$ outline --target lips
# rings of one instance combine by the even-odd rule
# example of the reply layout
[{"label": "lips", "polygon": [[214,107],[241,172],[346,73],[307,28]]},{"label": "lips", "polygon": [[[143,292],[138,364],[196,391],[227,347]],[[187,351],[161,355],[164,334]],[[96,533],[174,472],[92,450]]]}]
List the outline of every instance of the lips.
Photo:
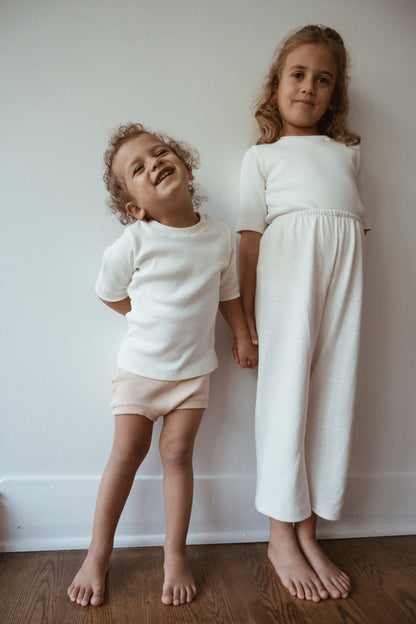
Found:
[{"label": "lips", "polygon": [[297,100],[294,102],[306,105],[313,106],[313,102],[312,101],[304,100]]},{"label": "lips", "polygon": [[174,172],[174,168],[172,167],[163,167],[159,172],[156,177],[154,182],[155,186],[159,185],[163,180]]}]

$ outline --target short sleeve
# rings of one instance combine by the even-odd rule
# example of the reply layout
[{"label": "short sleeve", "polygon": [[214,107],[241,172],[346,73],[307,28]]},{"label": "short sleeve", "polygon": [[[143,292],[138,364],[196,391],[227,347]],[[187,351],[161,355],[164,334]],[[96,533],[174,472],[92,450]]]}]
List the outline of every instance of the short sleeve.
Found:
[{"label": "short sleeve", "polygon": [[104,253],[100,270],[95,286],[95,291],[100,298],[106,301],[114,302],[123,300],[129,295],[127,290],[132,278],[133,273],[135,269],[135,252],[133,240],[128,230],[112,245],[106,249]]},{"label": "short sleeve", "polygon": [[229,247],[230,251],[228,264],[221,274],[219,301],[228,301],[239,297],[239,289],[237,267],[236,239],[230,230],[229,233]]},{"label": "short sleeve", "polygon": [[267,212],[267,207],[265,195],[266,185],[266,181],[265,176],[262,170],[258,149],[254,145],[246,153],[243,159],[240,176],[240,212],[237,227],[237,231],[249,230],[263,233],[267,226],[266,220]]}]

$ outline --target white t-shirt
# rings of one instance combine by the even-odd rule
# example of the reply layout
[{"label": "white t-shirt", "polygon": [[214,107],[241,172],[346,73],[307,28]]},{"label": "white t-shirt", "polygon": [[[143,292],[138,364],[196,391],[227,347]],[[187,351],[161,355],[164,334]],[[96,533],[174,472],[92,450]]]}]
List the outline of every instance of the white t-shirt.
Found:
[{"label": "white t-shirt", "polygon": [[214,345],[215,323],[219,302],[237,298],[239,294],[234,236],[227,225],[204,214],[196,225],[185,228],[176,228],[163,225],[156,221],[138,221],[128,227],[121,237],[105,251],[100,272],[96,284],[96,292],[101,299],[112,302],[130,297],[132,309],[127,315],[128,329],[121,346],[118,357],[118,366],[131,373],[154,379],[165,380],[181,380],[207,374],[218,366]]},{"label": "white t-shirt", "polygon": [[250,230],[263,233],[267,226],[277,217],[288,213],[305,210],[351,213],[363,219],[364,209],[360,197],[357,183],[360,160],[359,146],[349,147],[323,135],[314,136],[284,136],[274,143],[252,146],[246,153],[243,160],[240,179],[240,214],[237,231]]}]

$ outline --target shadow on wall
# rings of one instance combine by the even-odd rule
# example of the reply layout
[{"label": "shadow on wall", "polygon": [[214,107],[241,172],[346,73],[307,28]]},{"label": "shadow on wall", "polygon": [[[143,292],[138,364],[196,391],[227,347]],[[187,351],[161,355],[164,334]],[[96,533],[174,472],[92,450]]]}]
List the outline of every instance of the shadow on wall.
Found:
[{"label": "shadow on wall", "polygon": [[[363,201],[370,217],[372,230],[367,235],[365,245],[366,254],[362,336],[360,359],[360,370],[351,469],[360,472],[367,470],[408,473],[414,470],[412,461],[415,439],[414,418],[414,372],[416,364],[414,341],[410,339],[414,329],[414,310],[416,306],[416,291],[408,286],[414,283],[416,260],[414,252],[414,196],[405,167],[398,167],[397,163],[412,162],[409,134],[416,138],[416,130],[401,122],[396,112],[381,108],[376,95],[364,97],[361,93],[354,93],[355,114],[362,132]],[[391,133],[388,150],[385,145],[385,135],[388,128],[396,129]],[[377,154],[377,160],[370,160],[370,155]],[[404,508],[409,502],[403,501]]]}]

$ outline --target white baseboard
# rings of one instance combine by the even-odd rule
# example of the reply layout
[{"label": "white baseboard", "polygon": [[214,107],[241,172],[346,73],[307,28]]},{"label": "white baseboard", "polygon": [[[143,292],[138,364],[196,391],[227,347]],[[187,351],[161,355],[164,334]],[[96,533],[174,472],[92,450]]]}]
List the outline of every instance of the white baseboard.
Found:
[{"label": "white baseboard", "polygon": [[[100,477],[6,477],[0,483],[0,551],[25,551],[87,548],[90,539],[95,502]],[[349,480],[343,516],[339,523],[320,521],[317,533],[320,538],[338,538],[412,534],[416,533],[416,474],[389,474],[352,475]],[[189,544],[268,541],[268,520],[254,509],[255,476],[251,475],[196,476],[194,503],[188,541]],[[118,526],[115,543],[116,547],[159,545],[163,543],[165,526],[161,476],[136,478],[132,491]]]}]

